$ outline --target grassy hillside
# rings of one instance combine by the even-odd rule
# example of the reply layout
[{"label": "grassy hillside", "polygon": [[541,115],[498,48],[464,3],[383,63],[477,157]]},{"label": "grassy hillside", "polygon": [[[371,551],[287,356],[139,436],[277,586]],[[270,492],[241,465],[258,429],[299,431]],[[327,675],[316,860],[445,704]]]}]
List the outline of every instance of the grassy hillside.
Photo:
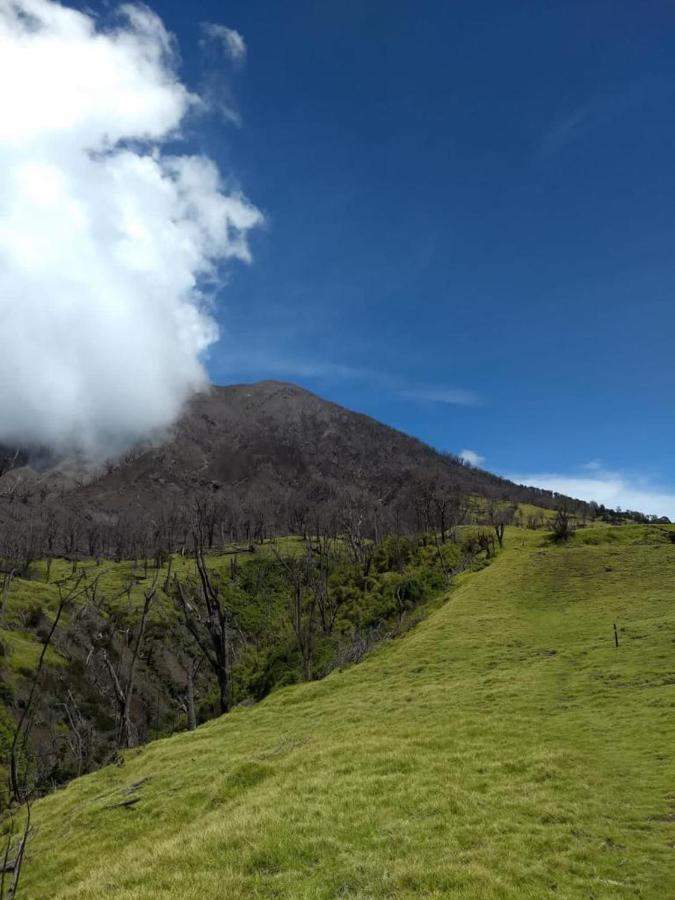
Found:
[{"label": "grassy hillside", "polygon": [[[57,559],[38,562],[11,581],[0,619],[0,780],[13,740],[12,722],[18,720],[33,689],[36,666],[62,597],[74,590],[80,593],[64,610],[45,658],[29,719],[26,759],[31,787],[38,796],[112,761],[119,746],[135,746],[218,716],[222,708],[214,661],[204,660],[204,625],[197,628],[201,651],[179,605],[184,594],[203,612],[203,593],[195,585],[197,571],[194,557],[173,556],[144,562],[79,560],[76,564]],[[478,569],[487,563],[474,528],[466,528],[459,539],[440,545],[428,535],[413,538],[391,537],[361,545],[323,538],[320,543],[289,536],[270,543],[233,548],[205,556],[205,566],[229,616],[228,704],[259,701],[276,688],[314,679],[361,657],[377,643],[401,634],[439,605],[451,567]],[[134,670],[128,732],[122,733],[121,699],[129,695],[131,663],[141,631],[142,638]],[[154,593],[144,626],[144,597]],[[0,791],[0,814],[7,803]]]},{"label": "grassy hillside", "polygon": [[[666,529],[628,527],[579,531],[568,546],[553,547],[541,534],[511,530],[504,551],[489,568],[460,578],[445,604],[411,633],[370,656],[365,662],[316,683],[282,689],[260,704],[126,755],[123,763],[78,780],[34,806],[35,832],[23,878],[23,894],[29,898],[292,897],[369,897],[564,898],[673,897],[675,798],[673,687],[675,548]],[[612,624],[619,624],[621,645],[615,649]]]}]

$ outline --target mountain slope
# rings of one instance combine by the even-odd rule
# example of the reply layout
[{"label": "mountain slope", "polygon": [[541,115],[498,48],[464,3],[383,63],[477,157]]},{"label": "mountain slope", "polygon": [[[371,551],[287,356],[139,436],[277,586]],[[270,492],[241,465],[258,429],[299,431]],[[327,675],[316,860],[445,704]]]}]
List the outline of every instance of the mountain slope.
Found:
[{"label": "mountain slope", "polygon": [[[284,689],[252,709],[241,709],[194,732],[159,741],[35,804],[36,830],[23,880],[26,897],[84,898],[353,897],[579,898],[670,897],[675,871],[673,849],[675,720],[672,714],[672,664],[674,548],[667,529],[632,527],[611,530],[599,527],[577,533],[569,546],[555,547],[536,534],[510,529],[505,549],[487,570],[462,578],[445,605],[406,637],[384,648],[359,665],[314,684]],[[620,624],[620,647],[614,647],[612,623]]]},{"label": "mountain slope", "polygon": [[153,515],[191,499],[195,492],[205,491],[221,495],[230,505],[245,504],[281,521],[292,508],[327,509],[327,504],[340,502],[347,494],[380,509],[413,508],[423,486],[431,483],[490,498],[552,506],[556,501],[550,492],[518,486],[489,473],[466,466],[456,458],[440,454],[418,440],[360,414],[345,409],[296,386],[277,382],[211,388],[210,393],[197,395],[171,433],[156,445],[137,448],[123,459],[107,463],[103,470],[88,470],[66,460],[50,467],[40,455],[37,473],[27,463],[27,454],[5,453],[5,473],[0,480],[0,500],[21,494],[25,505],[40,505],[46,494],[58,494],[57,506],[86,514]]}]

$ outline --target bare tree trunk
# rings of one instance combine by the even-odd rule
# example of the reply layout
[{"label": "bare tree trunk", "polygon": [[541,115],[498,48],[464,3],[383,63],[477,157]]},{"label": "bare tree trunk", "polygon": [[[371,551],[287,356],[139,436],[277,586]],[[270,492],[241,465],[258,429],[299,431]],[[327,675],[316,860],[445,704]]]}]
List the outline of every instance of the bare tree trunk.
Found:
[{"label": "bare tree trunk", "polygon": [[187,670],[186,703],[187,713],[188,729],[192,731],[196,730],[197,724],[195,706],[194,681],[194,674],[192,662],[190,663]]},{"label": "bare tree trunk", "polygon": [[164,591],[167,592],[170,584],[172,571],[173,557],[169,554],[168,560],[167,573],[166,578],[164,584]]},{"label": "bare tree trunk", "polygon": [[[202,548],[196,534],[195,539],[195,559],[201,590],[188,592],[176,575],[175,580],[177,591],[176,598],[182,611],[186,626],[205,657],[217,680],[219,691],[219,707],[221,715],[229,712],[231,701],[230,679],[232,642],[231,636],[232,616],[220,594],[218,586],[213,582],[204,558]],[[237,572],[236,557],[231,563],[231,577],[235,579]]]},{"label": "bare tree trunk", "polygon": [[16,571],[13,569],[8,573],[6,574],[4,579],[0,607],[0,627],[4,625],[6,606],[12,581]]},{"label": "bare tree trunk", "polygon": [[136,739],[131,718],[131,706],[134,692],[136,668],[145,633],[148,616],[155,598],[158,575],[156,571],[154,581],[150,590],[145,592],[143,609],[132,652],[132,656],[126,678],[122,679],[108,655],[107,651],[103,650],[103,660],[110,674],[118,709],[119,725],[119,733],[118,742],[121,747],[128,748],[135,746]]},{"label": "bare tree trunk", "polygon": [[25,803],[26,815],[23,832],[18,844],[14,860],[10,862],[9,857],[12,840],[12,831],[8,833],[2,868],[2,873],[0,877],[0,900],[5,897],[5,875],[8,871],[12,871],[12,879],[7,892],[7,900],[15,900],[19,886],[19,882],[27,844],[31,834],[31,801],[27,799]]},{"label": "bare tree trunk", "polygon": [[73,741],[69,741],[71,749],[78,762],[77,769],[77,775],[78,777],[83,773],[85,753],[84,752],[85,742],[81,731],[82,725],[82,717],[72,692],[68,690],[66,701],[63,705],[73,737]]},{"label": "bare tree trunk", "polygon": [[[134,740],[131,727],[131,705],[135,683],[135,672],[139,654],[144,638],[148,616],[156,594],[156,584],[157,576],[155,576],[155,583],[150,591],[145,593],[143,611],[134,647],[128,675],[124,701],[123,716],[124,729],[127,740],[126,747],[132,747]],[[145,562],[147,575],[147,558]]]},{"label": "bare tree trunk", "polygon": [[227,670],[222,666],[218,671],[219,701],[219,710],[221,714],[225,714],[229,712],[230,708],[230,702],[229,679]]},{"label": "bare tree trunk", "polygon": [[127,708],[125,694],[117,672],[105,649],[104,648],[102,656],[104,662],[109,672],[117,705],[117,713],[119,720],[118,743],[120,746],[131,747],[131,723],[125,720],[125,713]]},{"label": "bare tree trunk", "polygon": [[34,675],[30,692],[15,730],[10,750],[10,768],[9,777],[10,795],[15,801],[21,803],[24,799],[19,781],[18,750],[20,737],[25,747],[30,729],[26,728],[24,734],[24,727],[29,720],[29,716],[46,655],[59,621],[67,603],[72,601],[86,591],[86,584],[82,591],[77,591],[85,575],[81,575],[73,587],[66,595],[63,591],[63,585],[59,584],[59,602],[54,620],[43,646]]}]

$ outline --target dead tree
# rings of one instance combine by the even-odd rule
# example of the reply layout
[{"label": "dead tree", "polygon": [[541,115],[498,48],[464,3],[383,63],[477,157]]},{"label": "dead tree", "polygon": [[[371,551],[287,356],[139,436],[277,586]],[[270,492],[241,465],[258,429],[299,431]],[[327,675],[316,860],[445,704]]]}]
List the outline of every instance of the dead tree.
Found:
[{"label": "dead tree", "polygon": [[200,649],[195,647],[195,642],[191,634],[186,628],[182,618],[171,622],[166,640],[185,679],[177,678],[175,688],[178,698],[178,706],[186,714],[186,723],[188,730],[195,730],[197,726],[197,711],[196,706],[197,680],[204,661],[204,656]]},{"label": "dead tree", "polygon": [[7,603],[12,582],[15,575],[15,570],[11,569],[4,577],[0,603],[0,627],[4,626],[4,621]]},{"label": "dead tree", "polygon": [[513,505],[507,506],[499,505],[496,501],[489,502],[487,513],[489,522],[493,527],[500,548],[503,548],[505,527],[513,522],[517,508],[518,507]]},{"label": "dead tree", "polygon": [[84,573],[69,587],[65,581],[58,584],[59,600],[55,616],[42,648],[34,674],[29,694],[14,731],[9,757],[9,785],[10,797],[14,802],[23,803],[26,797],[27,787],[22,787],[19,770],[20,762],[19,758],[22,754],[25,763],[26,750],[30,734],[31,711],[47,652],[51,644],[54,634],[65,609],[87,590],[87,586]]},{"label": "dead tree", "polygon": [[460,489],[455,486],[450,487],[442,484],[433,486],[431,497],[431,503],[435,514],[436,524],[440,535],[441,542],[445,543],[449,534],[453,535],[456,529],[464,520],[468,511],[468,500],[464,498]]},{"label": "dead tree", "polygon": [[344,505],[341,516],[341,529],[352,556],[354,563],[361,568],[363,581],[369,576],[375,549],[375,544],[367,533],[367,520],[365,508],[360,502],[350,502]]},{"label": "dead tree", "polygon": [[188,730],[192,731],[196,730],[197,725],[197,721],[195,701],[195,685],[198,673],[203,662],[204,656],[193,657],[185,661],[183,668],[185,672],[186,680],[186,690],[185,699],[182,706],[186,714]]},{"label": "dead tree", "polygon": [[562,542],[567,540],[571,537],[572,533],[571,516],[565,504],[561,505],[558,509],[552,524],[553,540],[557,542]]},{"label": "dead tree", "polygon": [[[233,638],[236,629],[233,616],[219,588],[208,569],[204,557],[202,545],[197,535],[195,535],[195,560],[198,577],[198,586],[185,583],[175,576],[175,600],[182,614],[187,628],[206,659],[216,678],[219,690],[219,709],[221,714],[227,713],[231,707],[231,667]],[[236,576],[236,565],[232,570],[232,574]]]},{"label": "dead tree", "polygon": [[494,552],[495,539],[488,529],[480,528],[465,537],[464,544],[469,558],[475,558],[480,552],[485,552],[486,559],[490,559]]},{"label": "dead tree", "polygon": [[76,776],[81,776],[88,766],[89,749],[91,741],[91,726],[87,723],[71,690],[69,688],[65,702],[61,705],[70,728],[71,737],[67,740],[72,756],[77,762]]},{"label": "dead tree", "polygon": [[316,542],[311,546],[317,562],[315,577],[313,581],[322,629],[325,635],[332,634],[339,608],[339,604],[335,595],[329,587],[329,578],[332,564],[336,558],[335,540],[326,535],[320,535],[318,525]]},{"label": "dead tree", "polygon": [[284,572],[288,582],[287,606],[291,624],[302,660],[304,681],[312,681],[316,617],[316,612],[322,588],[320,574],[317,570],[309,548],[303,557],[283,556],[275,551],[275,555]]},{"label": "dead tree", "polygon": [[[31,801],[28,797],[22,805],[25,811],[23,826],[18,842],[14,848],[14,814],[10,811],[10,826],[7,832],[0,870],[0,900],[15,900],[18,893],[20,878],[25,857],[26,847],[32,833],[31,816]],[[11,879],[7,885],[7,877],[11,873]],[[13,853],[13,858],[9,858]]]},{"label": "dead tree", "polygon": [[125,673],[123,664],[123,654],[118,667],[113,662],[105,648],[102,652],[103,661],[109,673],[117,707],[117,715],[119,724],[118,741],[119,747],[130,748],[136,745],[136,736],[131,717],[131,707],[134,693],[137,665],[144,641],[148,618],[156,597],[158,576],[156,571],[154,580],[149,590],[144,591],[144,600],[140,618],[132,645],[131,656]]},{"label": "dead tree", "polygon": [[166,575],[163,587],[164,592],[168,593],[171,582],[172,569],[173,563],[173,557],[169,554],[168,558]]}]

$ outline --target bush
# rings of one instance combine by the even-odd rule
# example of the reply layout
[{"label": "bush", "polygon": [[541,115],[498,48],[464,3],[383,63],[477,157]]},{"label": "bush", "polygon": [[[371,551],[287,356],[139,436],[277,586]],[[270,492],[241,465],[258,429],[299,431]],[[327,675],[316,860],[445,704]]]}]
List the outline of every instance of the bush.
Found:
[{"label": "bush", "polygon": [[34,601],[23,614],[23,620],[26,628],[35,629],[43,622],[44,616],[44,612],[41,605]]}]

